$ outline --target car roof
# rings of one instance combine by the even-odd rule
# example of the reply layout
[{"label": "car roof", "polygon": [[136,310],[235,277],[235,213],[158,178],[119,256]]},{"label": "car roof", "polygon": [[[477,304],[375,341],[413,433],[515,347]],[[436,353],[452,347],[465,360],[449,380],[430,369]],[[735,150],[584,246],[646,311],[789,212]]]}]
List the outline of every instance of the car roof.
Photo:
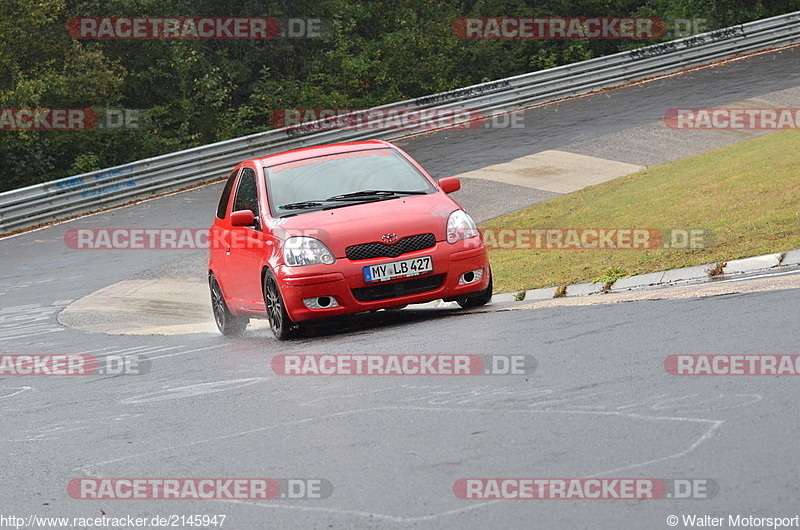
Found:
[{"label": "car roof", "polygon": [[292,150],[274,154],[263,157],[251,159],[245,162],[252,162],[260,164],[266,167],[318,156],[322,156],[347,152],[379,148],[394,148],[393,144],[380,140],[369,140],[364,141],[321,145]]}]

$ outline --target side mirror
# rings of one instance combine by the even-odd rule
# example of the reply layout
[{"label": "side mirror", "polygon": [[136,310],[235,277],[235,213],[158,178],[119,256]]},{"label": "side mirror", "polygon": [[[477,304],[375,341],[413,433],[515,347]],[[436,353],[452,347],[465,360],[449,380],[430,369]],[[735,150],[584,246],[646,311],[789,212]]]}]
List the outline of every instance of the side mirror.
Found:
[{"label": "side mirror", "polygon": [[255,223],[255,217],[254,213],[250,210],[240,210],[231,213],[231,225],[235,227],[244,227],[253,226]]},{"label": "side mirror", "polygon": [[461,183],[459,177],[446,177],[439,180],[438,183],[439,187],[447,194],[452,193],[461,189]]}]

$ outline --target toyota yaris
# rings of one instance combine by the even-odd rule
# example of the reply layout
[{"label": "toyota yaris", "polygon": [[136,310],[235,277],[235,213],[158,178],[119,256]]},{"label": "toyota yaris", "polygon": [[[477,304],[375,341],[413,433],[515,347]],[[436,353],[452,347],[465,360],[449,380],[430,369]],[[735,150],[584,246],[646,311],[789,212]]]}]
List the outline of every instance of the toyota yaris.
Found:
[{"label": "toyota yaris", "polygon": [[283,340],[298,332],[301,322],[437,300],[457,301],[464,308],[488,304],[492,295],[491,271],[482,237],[472,219],[447,194],[461,189],[457,177],[442,178],[437,183],[420,165],[400,149],[384,141],[367,141],[306,148],[245,161],[233,169],[221,194],[214,223],[209,232],[210,254],[208,275],[214,316],[218,328],[225,336],[242,332],[251,318],[267,319],[276,338]]}]

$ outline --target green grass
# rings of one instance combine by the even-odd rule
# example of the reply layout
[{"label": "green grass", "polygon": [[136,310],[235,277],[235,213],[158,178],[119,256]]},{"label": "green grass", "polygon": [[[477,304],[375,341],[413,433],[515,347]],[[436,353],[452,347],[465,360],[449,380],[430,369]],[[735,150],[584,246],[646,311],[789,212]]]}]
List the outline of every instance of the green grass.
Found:
[{"label": "green grass", "polygon": [[558,197],[482,224],[480,228],[617,228],[702,229],[712,232],[712,243],[702,248],[689,249],[573,250],[489,250],[496,292],[513,292],[535,288],[567,285],[580,282],[609,279],[609,272],[616,277],[718,262],[800,248],[800,130],[775,133],[700,155],[649,169]]}]

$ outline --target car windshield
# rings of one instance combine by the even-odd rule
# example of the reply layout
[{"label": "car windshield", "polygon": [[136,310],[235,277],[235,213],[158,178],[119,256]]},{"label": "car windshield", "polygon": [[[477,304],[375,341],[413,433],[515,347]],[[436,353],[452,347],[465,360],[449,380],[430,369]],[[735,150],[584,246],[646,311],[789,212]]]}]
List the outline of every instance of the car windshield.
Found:
[{"label": "car windshield", "polygon": [[309,158],[264,168],[270,197],[270,206],[274,217],[293,215],[307,211],[339,207],[366,202],[391,199],[410,195],[434,193],[436,189],[414,166],[392,148],[363,150]]}]

